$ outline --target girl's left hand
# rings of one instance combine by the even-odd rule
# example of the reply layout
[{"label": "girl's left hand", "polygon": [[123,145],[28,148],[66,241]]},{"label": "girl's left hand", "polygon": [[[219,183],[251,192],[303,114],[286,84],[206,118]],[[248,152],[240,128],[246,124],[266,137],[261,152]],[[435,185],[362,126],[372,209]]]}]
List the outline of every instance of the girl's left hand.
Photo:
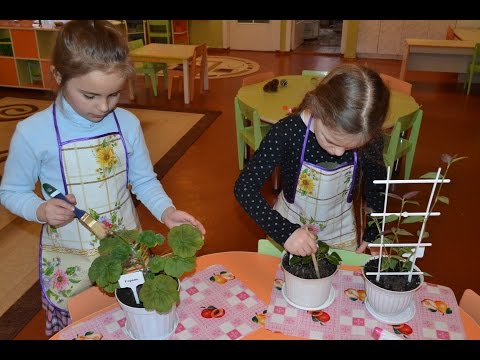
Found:
[{"label": "girl's left hand", "polygon": [[165,210],[163,217],[163,221],[168,228],[170,229],[174,227],[185,223],[189,223],[200,230],[203,236],[207,233],[203,225],[194,217],[186,212],[179,210],[177,210],[172,207]]}]

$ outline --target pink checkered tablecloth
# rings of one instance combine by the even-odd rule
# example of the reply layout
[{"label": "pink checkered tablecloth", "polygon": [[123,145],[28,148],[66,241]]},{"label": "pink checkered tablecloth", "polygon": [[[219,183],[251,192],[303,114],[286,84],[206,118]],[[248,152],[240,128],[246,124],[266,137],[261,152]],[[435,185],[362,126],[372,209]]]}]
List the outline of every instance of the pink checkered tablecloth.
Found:
[{"label": "pink checkered tablecloth", "polygon": [[265,324],[266,329],[289,335],[313,339],[360,340],[373,340],[372,332],[375,327],[379,327],[407,339],[427,340],[440,339],[466,339],[457,302],[453,292],[450,288],[425,282],[423,286],[416,292],[415,313],[413,319],[404,324],[387,325],[373,317],[367,310],[364,303],[365,297],[363,276],[360,271],[339,270],[334,279],[333,286],[336,292],[336,296],[332,304],[323,310],[314,312],[298,309],[288,304],[282,294],[281,287],[284,277],[283,270],[279,267],[274,281]]},{"label": "pink checkered tablecloth", "polygon": [[[177,340],[186,339],[212,340],[217,339],[233,340],[242,338],[249,333],[260,328],[265,319],[266,305],[249,289],[227,269],[220,265],[213,265],[181,281],[180,303],[177,309],[179,323],[172,338]],[[97,336],[105,340],[131,340],[125,330],[125,316],[120,307],[116,306],[101,315],[80,323],[68,327],[61,331],[60,339],[67,340],[79,337]]]}]

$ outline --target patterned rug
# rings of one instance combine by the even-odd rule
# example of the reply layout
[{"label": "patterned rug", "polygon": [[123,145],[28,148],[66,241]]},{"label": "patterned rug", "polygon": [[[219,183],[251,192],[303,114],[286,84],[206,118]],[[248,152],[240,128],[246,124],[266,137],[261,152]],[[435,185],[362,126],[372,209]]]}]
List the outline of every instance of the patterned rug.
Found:
[{"label": "patterned rug", "polygon": [[244,58],[233,57],[225,56],[208,56],[208,73],[209,79],[227,78],[230,77],[242,76],[256,72],[259,70],[259,64],[251,60]]}]

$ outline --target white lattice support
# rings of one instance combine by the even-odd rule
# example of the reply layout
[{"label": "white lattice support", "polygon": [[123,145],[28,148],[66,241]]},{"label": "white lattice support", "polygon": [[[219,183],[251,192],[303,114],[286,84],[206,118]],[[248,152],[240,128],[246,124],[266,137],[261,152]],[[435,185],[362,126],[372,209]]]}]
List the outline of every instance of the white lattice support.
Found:
[{"label": "white lattice support", "polygon": [[[431,212],[431,208],[435,193],[436,187],[438,183],[449,183],[451,179],[440,179],[441,175],[441,169],[439,166],[435,179],[392,180],[390,179],[390,167],[387,167],[387,180],[374,180],[373,184],[386,184],[385,193],[384,208],[382,213],[371,213],[370,216],[382,218],[382,226],[380,240],[380,244],[368,244],[369,248],[374,247],[380,248],[379,262],[378,265],[377,272],[369,272],[365,275],[376,275],[376,281],[380,281],[380,276],[403,275],[408,274],[408,282],[412,280],[412,275],[423,274],[421,271],[413,271],[419,250],[421,248],[433,245],[430,243],[422,243],[423,233],[424,235],[427,220],[431,216],[440,216],[441,212]],[[409,184],[407,183],[426,184],[432,184],[432,188],[427,207],[425,212],[406,212],[388,213],[386,212],[388,200],[388,192],[390,184]],[[384,244],[385,218],[390,215],[395,215],[403,217],[416,216],[424,216],[417,243],[389,244]],[[382,255],[384,247],[416,247],[415,251],[413,255],[412,266],[409,272],[381,272]]]}]

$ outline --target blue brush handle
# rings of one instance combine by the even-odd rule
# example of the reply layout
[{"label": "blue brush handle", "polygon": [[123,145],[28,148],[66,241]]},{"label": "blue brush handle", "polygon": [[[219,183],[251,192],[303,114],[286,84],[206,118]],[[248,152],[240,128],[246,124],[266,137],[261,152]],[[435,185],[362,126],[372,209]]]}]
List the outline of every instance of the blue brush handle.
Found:
[{"label": "blue brush handle", "polygon": [[[51,185],[47,183],[43,183],[43,188],[47,193],[50,197],[59,199],[63,200],[72,205],[71,203],[61,192]],[[81,219],[83,215],[87,214],[84,210],[78,209],[78,208],[74,206],[74,210],[75,216],[79,219]]]}]

